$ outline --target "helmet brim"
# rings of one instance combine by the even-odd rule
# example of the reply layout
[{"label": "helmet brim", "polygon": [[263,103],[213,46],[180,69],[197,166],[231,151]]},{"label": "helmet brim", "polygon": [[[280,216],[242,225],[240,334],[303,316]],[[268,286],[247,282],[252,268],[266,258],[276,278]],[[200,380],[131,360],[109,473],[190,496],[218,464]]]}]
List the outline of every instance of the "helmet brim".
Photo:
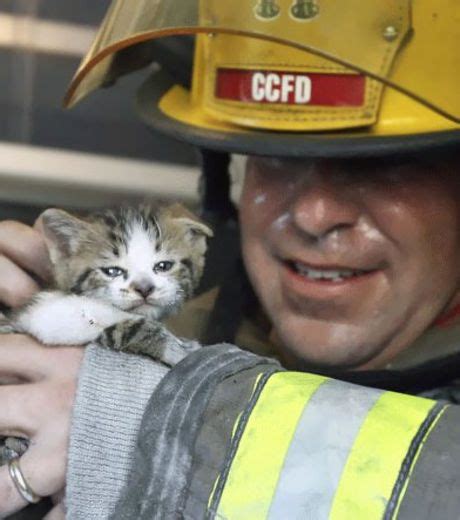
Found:
[{"label": "helmet brim", "polygon": [[375,157],[429,155],[436,153],[446,154],[460,151],[460,130],[454,130],[408,135],[375,136],[364,130],[357,130],[340,133],[308,133],[249,130],[221,131],[204,128],[177,120],[164,113],[159,107],[161,99],[174,87],[175,81],[165,72],[161,70],[151,75],[140,88],[137,98],[137,111],[144,122],[150,127],[161,133],[201,148],[231,153],[247,155],[289,157],[315,157],[332,158]]}]

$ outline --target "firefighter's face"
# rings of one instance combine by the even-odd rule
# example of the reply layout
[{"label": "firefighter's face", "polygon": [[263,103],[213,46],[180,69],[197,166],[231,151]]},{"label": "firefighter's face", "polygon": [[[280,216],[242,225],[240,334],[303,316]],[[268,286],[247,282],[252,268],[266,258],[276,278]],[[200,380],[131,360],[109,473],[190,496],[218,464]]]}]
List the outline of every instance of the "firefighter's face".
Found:
[{"label": "firefighter's face", "polygon": [[383,367],[399,352],[406,348],[444,311],[460,302],[460,184],[455,174],[456,164],[453,160],[431,164],[412,161],[400,163],[376,160],[309,160],[298,161],[252,157],[248,159],[247,170],[240,211],[244,260],[252,283],[273,325],[287,363],[311,363],[322,366],[353,367]]}]

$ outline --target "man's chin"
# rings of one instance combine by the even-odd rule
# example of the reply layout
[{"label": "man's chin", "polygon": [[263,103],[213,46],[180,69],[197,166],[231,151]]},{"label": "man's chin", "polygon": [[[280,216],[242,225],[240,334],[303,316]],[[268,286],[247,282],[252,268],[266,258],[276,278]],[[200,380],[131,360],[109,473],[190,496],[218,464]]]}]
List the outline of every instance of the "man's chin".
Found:
[{"label": "man's chin", "polygon": [[328,324],[328,326],[303,328],[297,331],[292,327],[277,331],[282,348],[282,360],[288,368],[300,370],[316,369],[335,370],[355,370],[367,364],[378,355],[384,347],[365,340],[360,329],[353,325],[341,324]]}]

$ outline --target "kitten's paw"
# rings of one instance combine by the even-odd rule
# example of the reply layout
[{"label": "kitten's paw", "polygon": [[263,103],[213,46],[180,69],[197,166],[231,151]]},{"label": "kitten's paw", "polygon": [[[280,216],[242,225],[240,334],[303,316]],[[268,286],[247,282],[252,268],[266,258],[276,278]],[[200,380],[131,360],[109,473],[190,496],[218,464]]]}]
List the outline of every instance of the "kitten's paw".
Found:
[{"label": "kitten's paw", "polygon": [[182,348],[189,353],[193,352],[202,348],[204,346],[195,340],[191,340],[184,338],[180,338]]},{"label": "kitten's paw", "polygon": [[165,346],[160,358],[160,361],[170,366],[174,366],[180,362],[191,353],[191,352],[184,349],[180,343],[169,343],[165,345]]},{"label": "kitten's paw", "polygon": [[193,351],[200,347],[197,342],[180,339],[167,330],[163,323],[142,318],[126,320],[105,329],[102,334],[98,337],[97,342],[99,345],[119,351],[145,355],[171,366],[176,364]]},{"label": "kitten's paw", "polygon": [[135,317],[112,325],[104,329],[101,334],[97,337],[96,342],[98,345],[118,351],[133,351],[132,346],[142,340],[142,338],[138,336],[140,331],[145,325],[145,318],[139,317]]},{"label": "kitten's paw", "polygon": [[84,296],[70,295],[51,291],[42,293],[19,313],[14,322],[15,327],[22,332],[30,334],[43,343],[49,345],[82,345],[96,340],[105,328],[119,321],[126,320],[131,315],[110,305]]}]

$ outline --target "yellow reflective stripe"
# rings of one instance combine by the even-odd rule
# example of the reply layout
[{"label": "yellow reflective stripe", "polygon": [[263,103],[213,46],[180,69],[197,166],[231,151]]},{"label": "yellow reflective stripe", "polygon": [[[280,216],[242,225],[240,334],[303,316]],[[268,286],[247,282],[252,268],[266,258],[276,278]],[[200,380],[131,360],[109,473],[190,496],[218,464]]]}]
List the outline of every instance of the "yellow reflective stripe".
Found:
[{"label": "yellow reflective stripe", "polygon": [[330,520],[381,520],[406,454],[413,438],[432,407],[436,404],[433,401],[391,392],[386,392],[377,402],[364,422],[345,466],[330,514]]},{"label": "yellow reflective stripe", "polygon": [[266,518],[291,439],[295,432],[298,421],[306,404],[317,389],[327,378],[314,375],[309,375],[292,372],[281,372],[271,376],[261,394],[251,414],[239,444],[237,452],[233,460],[216,514],[216,518],[257,520]]}]

